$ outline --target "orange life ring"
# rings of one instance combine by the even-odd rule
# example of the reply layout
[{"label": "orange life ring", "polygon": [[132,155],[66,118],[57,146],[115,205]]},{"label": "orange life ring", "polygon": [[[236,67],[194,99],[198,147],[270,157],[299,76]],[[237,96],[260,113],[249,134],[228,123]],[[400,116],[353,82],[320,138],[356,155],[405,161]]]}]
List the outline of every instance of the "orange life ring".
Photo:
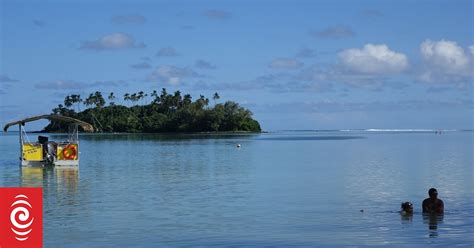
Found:
[{"label": "orange life ring", "polygon": [[77,150],[75,146],[70,144],[63,148],[62,153],[64,159],[68,160],[72,160],[76,157],[77,153]]}]

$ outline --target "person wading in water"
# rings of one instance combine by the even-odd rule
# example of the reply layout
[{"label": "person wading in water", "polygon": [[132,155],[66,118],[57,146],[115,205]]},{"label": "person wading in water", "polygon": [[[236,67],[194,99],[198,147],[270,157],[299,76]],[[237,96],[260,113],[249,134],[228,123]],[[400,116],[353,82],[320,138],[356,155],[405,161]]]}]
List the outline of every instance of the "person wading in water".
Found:
[{"label": "person wading in water", "polygon": [[425,199],[422,204],[423,212],[423,213],[438,214],[443,214],[444,212],[444,204],[442,200],[437,198],[438,194],[437,190],[434,188],[432,188],[428,190],[429,198]]}]

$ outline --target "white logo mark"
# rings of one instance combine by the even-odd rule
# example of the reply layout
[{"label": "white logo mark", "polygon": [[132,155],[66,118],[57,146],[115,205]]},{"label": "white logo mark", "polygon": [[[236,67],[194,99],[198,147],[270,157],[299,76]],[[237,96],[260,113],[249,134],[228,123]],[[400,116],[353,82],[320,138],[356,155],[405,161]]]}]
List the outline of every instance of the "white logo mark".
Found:
[{"label": "white logo mark", "polygon": [[31,226],[34,220],[34,218],[30,216],[30,211],[32,208],[31,204],[28,201],[28,197],[24,195],[18,195],[14,198],[17,199],[10,207],[14,207],[10,215],[10,220],[13,226],[11,229],[15,234],[15,238],[20,241],[28,240],[28,235],[32,230]]}]

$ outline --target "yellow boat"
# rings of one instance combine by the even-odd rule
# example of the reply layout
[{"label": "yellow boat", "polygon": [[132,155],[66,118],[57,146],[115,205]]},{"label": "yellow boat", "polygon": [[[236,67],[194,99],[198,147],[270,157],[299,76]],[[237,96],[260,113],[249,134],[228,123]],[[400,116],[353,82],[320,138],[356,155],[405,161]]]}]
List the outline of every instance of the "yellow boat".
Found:
[{"label": "yellow boat", "polygon": [[[4,132],[7,132],[8,128],[17,124],[19,128],[20,154],[21,166],[26,167],[42,167],[50,165],[57,166],[63,166],[67,167],[79,165],[79,125],[85,132],[93,132],[94,130],[93,126],[83,121],[74,118],[58,115],[40,115],[9,123],[4,126]],[[38,136],[38,140],[34,142],[30,142],[24,127],[26,123],[39,120],[46,119],[50,121],[57,121],[69,123],[69,132],[68,139],[63,141],[50,141],[48,136]]]}]

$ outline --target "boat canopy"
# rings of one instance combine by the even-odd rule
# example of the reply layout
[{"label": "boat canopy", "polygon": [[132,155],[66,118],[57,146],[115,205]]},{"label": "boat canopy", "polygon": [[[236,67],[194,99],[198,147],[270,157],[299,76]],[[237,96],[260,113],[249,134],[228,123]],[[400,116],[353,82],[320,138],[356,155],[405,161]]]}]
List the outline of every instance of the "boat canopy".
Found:
[{"label": "boat canopy", "polygon": [[35,116],[27,118],[17,121],[9,123],[4,126],[4,132],[6,132],[10,126],[21,124],[38,120],[42,119],[46,119],[52,121],[61,121],[65,122],[74,123],[80,126],[87,132],[94,132],[94,129],[92,125],[86,122],[70,117],[58,115],[38,115],[40,116]]}]

